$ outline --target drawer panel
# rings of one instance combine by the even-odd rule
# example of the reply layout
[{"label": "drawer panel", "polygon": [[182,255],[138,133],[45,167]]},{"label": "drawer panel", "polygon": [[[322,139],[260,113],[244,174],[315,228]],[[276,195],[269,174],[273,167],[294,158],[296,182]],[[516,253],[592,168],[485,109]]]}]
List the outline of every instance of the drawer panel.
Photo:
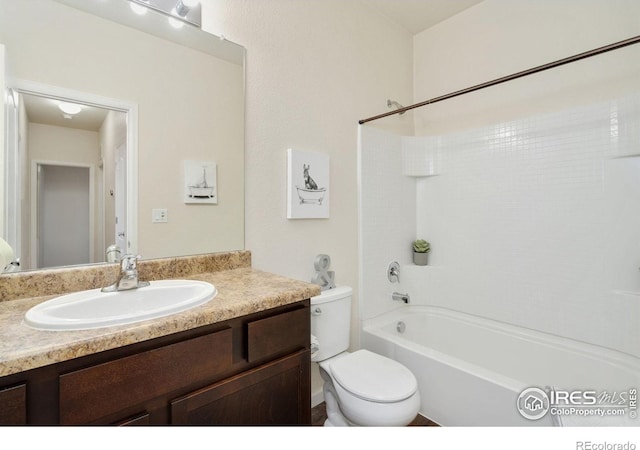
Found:
[{"label": "drawer panel", "polygon": [[308,307],[303,307],[294,310],[247,323],[247,357],[249,362],[257,361],[262,359],[293,352],[302,349],[308,349],[310,344],[310,311]]},{"label": "drawer panel", "polygon": [[232,364],[232,334],[230,328],[221,331],[130,356],[59,376],[60,398],[60,424],[76,424],[89,423],[109,415],[134,406],[180,388],[205,380],[228,370]]},{"label": "drawer panel", "polygon": [[22,425],[26,424],[26,384],[21,384],[10,388],[0,389],[0,425]]}]

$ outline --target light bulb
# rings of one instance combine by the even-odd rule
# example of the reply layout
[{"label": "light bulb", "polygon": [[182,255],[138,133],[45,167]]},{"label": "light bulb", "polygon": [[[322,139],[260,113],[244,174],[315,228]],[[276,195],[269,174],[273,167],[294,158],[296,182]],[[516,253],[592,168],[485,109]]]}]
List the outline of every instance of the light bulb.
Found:
[{"label": "light bulb", "polygon": [[131,1],[130,6],[131,10],[135,13],[139,15],[143,15],[147,14],[148,8],[138,3],[132,2]]},{"label": "light bulb", "polygon": [[66,114],[72,115],[77,114],[82,110],[82,108],[79,104],[64,102],[62,102],[58,104],[58,108],[63,112]]},{"label": "light bulb", "polygon": [[[168,20],[170,25],[174,28],[179,29],[183,27],[184,26],[184,22],[175,18],[171,17],[169,17]],[[172,14],[175,13],[175,8],[172,12]]]}]

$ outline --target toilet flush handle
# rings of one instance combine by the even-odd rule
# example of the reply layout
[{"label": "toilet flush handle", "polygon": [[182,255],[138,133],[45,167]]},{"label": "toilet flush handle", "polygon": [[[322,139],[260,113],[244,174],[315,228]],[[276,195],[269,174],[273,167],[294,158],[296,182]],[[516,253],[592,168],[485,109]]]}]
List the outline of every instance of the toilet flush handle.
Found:
[{"label": "toilet flush handle", "polygon": [[322,314],[322,311],[320,307],[316,307],[311,311],[311,315],[314,316],[318,316]]}]

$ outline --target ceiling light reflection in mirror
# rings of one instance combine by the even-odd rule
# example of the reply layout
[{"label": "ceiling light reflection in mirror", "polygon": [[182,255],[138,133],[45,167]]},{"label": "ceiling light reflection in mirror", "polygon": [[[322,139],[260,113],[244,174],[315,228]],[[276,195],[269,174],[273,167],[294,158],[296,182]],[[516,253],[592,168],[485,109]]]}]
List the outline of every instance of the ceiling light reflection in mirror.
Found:
[{"label": "ceiling light reflection in mirror", "polygon": [[149,8],[160,12],[169,16],[167,21],[175,28],[180,28],[187,23],[200,27],[202,22],[201,17],[201,8],[199,0],[129,0],[131,3],[130,7],[137,15],[146,15]]}]

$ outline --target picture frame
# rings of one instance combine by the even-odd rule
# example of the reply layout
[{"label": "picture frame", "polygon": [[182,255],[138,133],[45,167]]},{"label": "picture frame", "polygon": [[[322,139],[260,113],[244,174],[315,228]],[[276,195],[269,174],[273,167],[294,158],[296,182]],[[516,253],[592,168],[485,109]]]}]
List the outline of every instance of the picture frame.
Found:
[{"label": "picture frame", "polygon": [[183,161],[184,179],[184,203],[189,204],[218,204],[217,179],[217,164],[212,162],[189,160]]},{"label": "picture frame", "polygon": [[325,219],[330,217],[330,159],[327,154],[316,152],[288,149],[287,154],[287,219]]}]

